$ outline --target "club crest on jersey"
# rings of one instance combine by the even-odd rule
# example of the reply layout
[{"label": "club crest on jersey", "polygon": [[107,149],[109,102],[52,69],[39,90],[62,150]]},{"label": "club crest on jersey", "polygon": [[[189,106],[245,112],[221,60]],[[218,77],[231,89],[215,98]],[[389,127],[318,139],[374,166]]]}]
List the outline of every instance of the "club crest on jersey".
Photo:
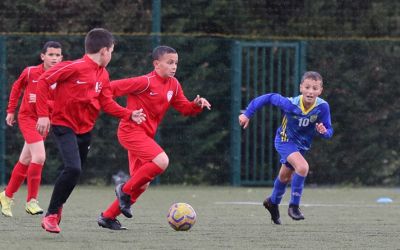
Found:
[{"label": "club crest on jersey", "polygon": [[167,99],[169,103],[173,95],[173,91],[168,91],[167,94]]},{"label": "club crest on jersey", "polygon": [[95,91],[96,93],[100,93],[102,88],[102,82],[96,82],[95,87]]},{"label": "club crest on jersey", "polygon": [[314,115],[310,116],[310,122],[312,122],[312,123],[316,121],[318,117],[317,115]]}]

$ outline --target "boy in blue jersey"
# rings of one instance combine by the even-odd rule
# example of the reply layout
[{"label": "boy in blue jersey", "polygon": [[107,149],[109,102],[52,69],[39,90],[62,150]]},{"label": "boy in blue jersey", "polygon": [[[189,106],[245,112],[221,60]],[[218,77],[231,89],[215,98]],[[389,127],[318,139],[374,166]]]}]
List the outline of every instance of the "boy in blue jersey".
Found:
[{"label": "boy in blue jersey", "polygon": [[253,99],[248,106],[244,114],[239,115],[239,123],[244,129],[248,127],[251,118],[257,110],[261,109],[264,105],[273,105],[278,107],[283,111],[284,115],[281,126],[277,129],[275,140],[275,147],[280,156],[281,167],[279,174],[274,183],[272,194],[263,203],[265,207],[269,212],[271,216],[271,220],[276,224],[281,224],[279,209],[279,205],[285,192],[286,187],[291,179],[291,198],[289,204],[288,215],[295,220],[303,220],[304,216],[300,211],[299,206],[306,176],[310,167],[304,157],[305,152],[310,149],[312,139],[316,134],[324,138],[331,138],[333,134],[333,130],[331,126],[331,122],[329,104],[319,97],[323,89],[323,83],[321,75],[317,72],[309,71],[304,74],[301,80],[300,91],[302,95],[288,98],[275,93],[266,94]]}]

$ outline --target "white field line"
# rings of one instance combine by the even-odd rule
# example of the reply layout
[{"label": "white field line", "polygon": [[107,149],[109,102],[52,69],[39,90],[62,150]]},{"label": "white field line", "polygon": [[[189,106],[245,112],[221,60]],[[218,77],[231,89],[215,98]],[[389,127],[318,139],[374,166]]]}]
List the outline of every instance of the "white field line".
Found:
[{"label": "white field line", "polygon": [[[400,205],[390,204],[317,204],[319,203],[311,204],[305,203],[300,205],[300,206],[307,207],[338,207],[359,208],[372,208],[391,207],[400,207]],[[215,205],[262,205],[262,202],[242,201],[221,201],[217,202],[214,202]],[[284,204],[279,204],[284,206],[288,206],[288,204],[282,203]]]}]

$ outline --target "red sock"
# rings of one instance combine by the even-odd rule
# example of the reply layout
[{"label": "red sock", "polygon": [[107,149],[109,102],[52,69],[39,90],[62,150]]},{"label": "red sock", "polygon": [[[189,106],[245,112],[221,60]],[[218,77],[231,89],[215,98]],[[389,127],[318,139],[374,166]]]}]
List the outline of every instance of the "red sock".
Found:
[{"label": "red sock", "polygon": [[[120,208],[119,207],[119,203],[117,199],[108,207],[108,209],[103,212],[103,216],[107,218],[114,219],[121,214]],[[139,196],[147,189],[138,189],[138,190],[133,192],[131,195],[131,204],[134,204]]]},{"label": "red sock", "polygon": [[31,163],[28,168],[27,175],[27,184],[28,190],[27,201],[30,201],[32,198],[37,199],[38,194],[41,180],[41,177],[43,165],[31,162]]},{"label": "red sock", "polygon": [[141,166],[135,173],[127,182],[123,187],[122,191],[127,194],[132,195],[135,191],[139,189],[144,185],[151,181],[157,176],[163,172],[164,170],[154,163],[152,162],[148,162]]},{"label": "red sock", "polygon": [[10,198],[13,198],[13,194],[17,191],[24,181],[26,177],[27,169],[28,171],[28,166],[23,164],[22,163],[18,161],[14,167],[14,168],[12,172],[11,177],[7,186],[5,190],[5,195]]}]

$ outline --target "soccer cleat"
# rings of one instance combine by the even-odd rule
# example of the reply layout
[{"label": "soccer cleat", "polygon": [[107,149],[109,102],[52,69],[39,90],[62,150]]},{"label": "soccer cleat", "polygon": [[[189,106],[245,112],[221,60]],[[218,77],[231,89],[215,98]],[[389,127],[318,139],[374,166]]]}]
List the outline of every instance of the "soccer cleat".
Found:
[{"label": "soccer cleat", "polygon": [[4,191],[0,193],[0,199],[1,211],[3,215],[7,217],[11,217],[13,216],[12,213],[11,208],[13,205],[13,199],[8,197],[5,195],[5,191]]},{"label": "soccer cleat", "polygon": [[126,230],[127,228],[122,226],[120,222],[116,219],[112,219],[104,217],[102,213],[101,213],[97,221],[99,226],[104,227],[102,228],[107,228],[111,230]]},{"label": "soccer cleat", "polygon": [[294,220],[304,220],[305,218],[303,214],[301,212],[298,205],[296,205],[290,204],[288,210],[288,215]]},{"label": "soccer cleat", "polygon": [[268,210],[271,216],[271,220],[272,220],[274,224],[280,225],[281,223],[279,209],[279,205],[275,204],[272,203],[270,199],[271,198],[267,198],[263,203],[264,207]]},{"label": "soccer cleat", "polygon": [[41,214],[43,213],[43,209],[41,207],[40,209],[39,203],[36,199],[32,198],[31,200],[26,203],[25,208],[26,212],[29,214],[34,215]]},{"label": "soccer cleat", "polygon": [[120,209],[122,214],[128,218],[132,218],[132,213],[130,208],[131,206],[130,195],[127,194],[122,191],[122,190],[124,183],[120,183],[122,184],[117,185],[115,189],[115,191],[119,204]]},{"label": "soccer cleat", "polygon": [[53,233],[60,233],[61,231],[60,226],[59,228],[58,223],[59,219],[57,214],[51,214],[44,217],[43,217],[41,225],[43,229],[44,229],[48,232]]}]

